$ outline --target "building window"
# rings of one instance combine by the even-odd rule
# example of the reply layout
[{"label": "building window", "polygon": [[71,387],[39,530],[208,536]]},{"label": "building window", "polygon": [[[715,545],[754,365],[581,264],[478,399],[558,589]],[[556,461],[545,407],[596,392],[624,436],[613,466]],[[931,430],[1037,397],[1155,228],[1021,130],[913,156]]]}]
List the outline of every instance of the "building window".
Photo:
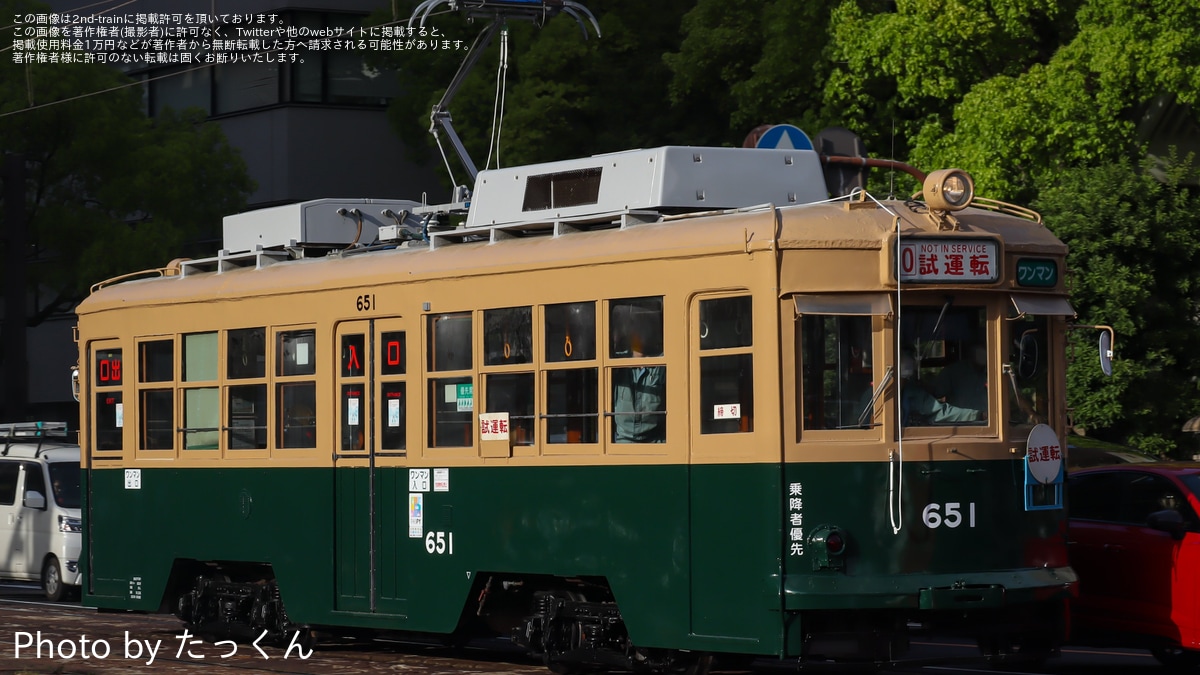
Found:
[{"label": "building window", "polygon": [[[359,51],[349,50],[321,50],[307,52],[304,61],[286,64],[290,77],[289,101],[299,102],[367,106],[386,106],[389,100],[398,94],[398,83],[393,73],[376,70],[366,65]],[[284,15],[287,25],[323,31],[330,29],[345,31],[353,29],[356,36],[363,23],[363,15],[298,11]]]},{"label": "building window", "polygon": [[223,114],[268,106],[280,103],[280,76],[278,63],[262,63],[252,62],[222,64],[215,67],[213,80],[214,100],[214,114]]},{"label": "building window", "polygon": [[212,115],[212,68],[173,67],[154,70],[146,75],[157,79],[148,81],[148,97],[151,116],[159,116],[168,108],[178,111],[182,111],[189,108],[199,108],[207,115]]},{"label": "building window", "polygon": [[[395,73],[375,69],[364,62],[362,50],[304,50],[304,57],[293,62],[254,62],[226,63],[199,69],[175,66],[151,69],[140,73],[146,80],[147,113],[153,116],[161,115],[168,108],[180,111],[189,108],[199,108],[207,115],[222,115],[287,103],[303,103],[383,108],[401,92]],[[296,11],[280,13],[280,24],[315,31],[340,33],[348,40],[351,29],[356,42],[366,15],[351,13]]]}]

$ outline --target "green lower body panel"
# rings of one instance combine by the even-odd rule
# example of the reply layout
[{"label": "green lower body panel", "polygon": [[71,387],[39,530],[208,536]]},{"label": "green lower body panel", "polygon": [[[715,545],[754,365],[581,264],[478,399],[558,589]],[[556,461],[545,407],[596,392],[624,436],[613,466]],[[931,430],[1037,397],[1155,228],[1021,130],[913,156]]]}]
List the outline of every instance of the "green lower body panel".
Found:
[{"label": "green lower body panel", "polygon": [[151,611],[172,607],[177,561],[238,561],[269,565],[277,580],[290,618],[297,623],[449,633],[458,626],[464,607],[477,600],[480,576],[588,577],[606,580],[637,644],[648,647],[741,645],[745,651],[776,653],[780,645],[779,532],[777,492],[779,465],[689,467],[688,465],[553,468],[450,468],[438,490],[410,493],[408,468],[142,470],[140,490],[125,490],[123,469],[88,471],[86,604],[109,608]]},{"label": "green lower body panel", "polygon": [[904,466],[901,493],[888,489],[888,464],[853,463],[429,468],[300,468],[142,469],[139,489],[126,489],[124,469],[91,469],[85,476],[85,603],[96,607],[168,612],[197,569],[230,563],[260,566],[276,579],[289,619],[298,624],[450,634],[484,602],[499,602],[501,579],[583,579],[609,587],[633,642],[638,646],[801,657],[814,630],[826,625],[841,629],[843,612],[855,612],[855,622],[920,620],[923,613],[973,611],[983,632],[992,611],[1010,621],[1012,613],[1060,604],[1076,581],[1065,559],[1065,527],[1061,511],[1025,512],[1021,487],[1009,462],[954,462]]}]

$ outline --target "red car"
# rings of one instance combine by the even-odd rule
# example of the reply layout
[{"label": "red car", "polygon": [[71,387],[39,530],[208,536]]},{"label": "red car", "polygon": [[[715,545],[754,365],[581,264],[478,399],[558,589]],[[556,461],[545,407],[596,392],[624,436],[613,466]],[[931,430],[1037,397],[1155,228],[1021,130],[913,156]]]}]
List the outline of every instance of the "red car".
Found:
[{"label": "red car", "polygon": [[1075,471],[1068,476],[1068,492],[1070,560],[1079,577],[1079,598],[1071,606],[1071,642],[1082,644],[1149,648],[1158,660],[1169,666],[1200,666],[1200,518],[1200,463],[1145,463],[1103,466]]}]

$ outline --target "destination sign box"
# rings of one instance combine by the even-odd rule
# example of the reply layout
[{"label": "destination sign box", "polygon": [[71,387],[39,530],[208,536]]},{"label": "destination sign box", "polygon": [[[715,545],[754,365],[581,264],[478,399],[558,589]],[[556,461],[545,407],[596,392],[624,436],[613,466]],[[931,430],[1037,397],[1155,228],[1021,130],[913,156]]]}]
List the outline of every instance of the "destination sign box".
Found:
[{"label": "destination sign box", "polygon": [[998,280],[1001,266],[999,244],[993,239],[921,239],[901,240],[899,255],[900,282],[944,282],[967,283],[992,283]]}]

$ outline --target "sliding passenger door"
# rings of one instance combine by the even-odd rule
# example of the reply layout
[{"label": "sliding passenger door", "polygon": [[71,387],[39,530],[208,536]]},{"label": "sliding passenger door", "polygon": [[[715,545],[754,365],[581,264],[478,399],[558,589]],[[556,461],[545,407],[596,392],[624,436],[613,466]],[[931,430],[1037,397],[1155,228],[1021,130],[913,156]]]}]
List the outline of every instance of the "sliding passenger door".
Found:
[{"label": "sliding passenger door", "polygon": [[338,360],[336,383],[337,407],[337,430],[334,465],[336,609],[344,611],[402,613],[404,601],[401,546],[407,535],[406,431],[405,334],[395,318],[340,323],[335,338]]},{"label": "sliding passenger door", "polygon": [[778,569],[778,522],[771,517],[778,512],[778,495],[767,487],[778,483],[778,464],[753,461],[766,432],[755,421],[754,347],[770,343],[761,335],[754,334],[753,296],[734,292],[694,298],[690,309],[689,367],[691,372],[689,454],[688,462],[691,562],[690,633],[729,640],[750,652],[752,644],[739,642],[772,631],[762,623],[764,615],[750,598],[761,596],[760,582]]}]

